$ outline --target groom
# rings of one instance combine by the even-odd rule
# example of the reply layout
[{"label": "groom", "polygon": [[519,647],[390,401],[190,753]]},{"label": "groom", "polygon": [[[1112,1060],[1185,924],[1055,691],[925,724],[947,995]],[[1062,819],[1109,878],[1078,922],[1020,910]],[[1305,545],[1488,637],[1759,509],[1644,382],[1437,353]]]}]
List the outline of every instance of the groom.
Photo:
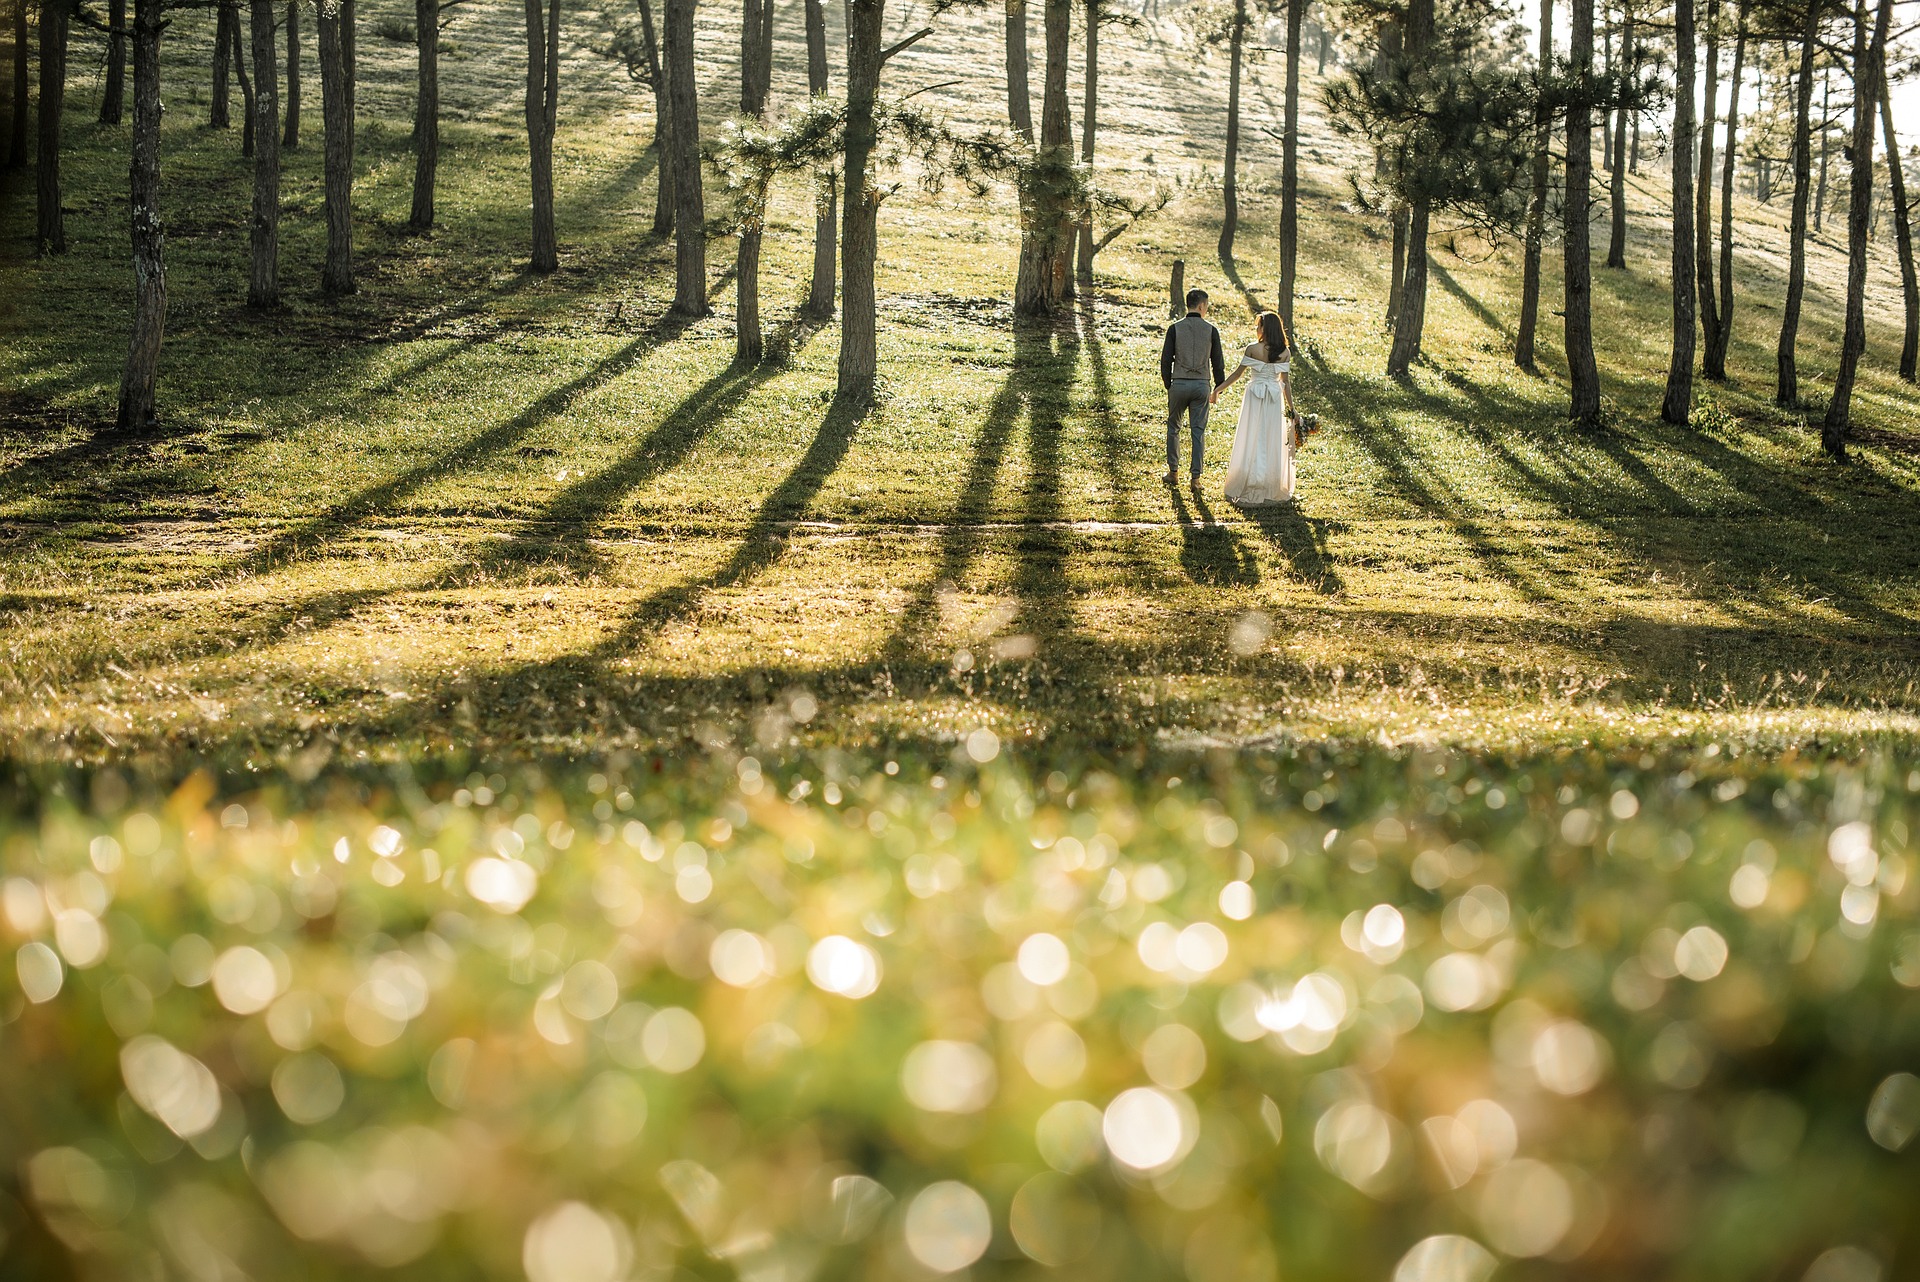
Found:
[{"label": "groom", "polygon": [[1161,356],[1161,378],[1168,394],[1167,431],[1167,470],[1162,482],[1175,485],[1178,470],[1179,420],[1183,409],[1188,417],[1191,441],[1190,486],[1198,487],[1202,470],[1204,432],[1214,388],[1226,381],[1220,332],[1206,319],[1209,301],[1206,291],[1195,288],[1186,294],[1187,315],[1167,328]]}]

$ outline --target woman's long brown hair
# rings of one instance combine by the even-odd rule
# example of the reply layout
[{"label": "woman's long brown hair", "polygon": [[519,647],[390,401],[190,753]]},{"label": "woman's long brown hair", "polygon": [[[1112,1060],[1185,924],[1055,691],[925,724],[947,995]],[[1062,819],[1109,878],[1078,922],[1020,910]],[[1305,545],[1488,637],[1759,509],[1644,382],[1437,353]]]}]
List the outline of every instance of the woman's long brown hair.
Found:
[{"label": "woman's long brown hair", "polygon": [[1290,337],[1282,320],[1274,311],[1264,311],[1258,316],[1257,327],[1262,342],[1266,348],[1269,362],[1278,361],[1282,355],[1290,355]]}]

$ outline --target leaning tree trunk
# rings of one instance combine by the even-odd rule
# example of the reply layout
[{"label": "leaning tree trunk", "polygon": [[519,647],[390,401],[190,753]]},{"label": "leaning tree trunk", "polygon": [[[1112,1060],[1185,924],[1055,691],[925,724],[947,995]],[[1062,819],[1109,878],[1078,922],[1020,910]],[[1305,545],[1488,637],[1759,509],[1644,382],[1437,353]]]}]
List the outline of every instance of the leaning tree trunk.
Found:
[{"label": "leaning tree trunk", "polygon": [[671,103],[670,174],[675,204],[676,282],[672,310],[683,315],[700,316],[710,311],[706,293],[705,218],[700,169],[698,105],[694,51],[694,0],[667,0],[663,36],[664,61]]},{"label": "leaning tree trunk", "polygon": [[1022,195],[1022,240],[1015,294],[1015,311],[1025,316],[1051,316],[1068,297],[1069,263],[1076,227],[1075,211],[1071,203],[1069,172],[1073,163],[1071,127],[1067,103],[1067,71],[1073,0],[1045,0],[1046,56],[1038,152]]},{"label": "leaning tree trunk", "polygon": [[321,0],[317,18],[322,91],[324,149],[323,191],[326,231],[326,247],[322,273],[322,292],[336,296],[354,294],[356,287],[352,256],[351,199],[354,143],[352,113],[351,73],[345,32],[353,20],[352,0],[341,0],[331,6]]},{"label": "leaning tree trunk", "polygon": [[1704,46],[1704,85],[1699,133],[1698,167],[1695,171],[1695,271],[1698,314],[1706,345],[1710,347],[1719,326],[1714,278],[1713,219],[1712,191],[1713,187],[1714,131],[1717,111],[1719,40],[1722,21],[1721,0],[1707,0],[1708,5]]},{"label": "leaning tree trunk", "polygon": [[[836,256],[837,178],[829,166],[817,175],[816,220],[812,271],[805,311],[808,316],[824,319],[833,315],[837,275]],[[804,15],[808,56],[809,91],[814,98],[826,94],[830,87],[824,12],[821,0],[805,0]]]},{"label": "leaning tree trunk", "polygon": [[1279,223],[1280,253],[1278,292],[1275,311],[1282,318],[1289,336],[1293,335],[1298,238],[1298,135],[1300,88],[1300,41],[1307,0],[1288,0],[1286,11],[1286,61],[1283,118],[1281,204]]},{"label": "leaning tree trunk", "polygon": [[[1605,266],[1611,268],[1625,268],[1626,216],[1625,190],[1628,117],[1630,113],[1622,106],[1614,112],[1613,156],[1614,160],[1610,176],[1610,205],[1611,221],[1609,243]],[[1623,19],[1621,39],[1621,66],[1624,75],[1632,75],[1635,66],[1634,19],[1631,10],[1625,10]]]},{"label": "leaning tree trunk", "polygon": [[277,67],[273,0],[249,0],[253,78],[256,88],[253,107],[253,130],[256,140],[252,213],[248,305],[254,308],[271,308],[279,302],[278,273],[278,230],[280,199],[280,172]]},{"label": "leaning tree trunk", "polygon": [[439,8],[440,0],[415,0],[415,17],[417,64],[416,106],[413,137],[416,159],[411,205],[408,226],[416,230],[430,229],[435,221],[435,193],[439,143],[439,99],[437,69]]},{"label": "leaning tree trunk", "polygon": [[243,106],[243,125],[242,158],[252,159],[255,153],[254,146],[256,98],[254,91],[253,79],[247,67],[248,56],[246,44],[241,35],[241,26],[237,12],[232,29],[234,69],[241,91]]},{"label": "leaning tree trunk", "polygon": [[98,119],[101,124],[119,125],[123,120],[127,56],[127,0],[110,0],[109,7],[105,77]]},{"label": "leaning tree trunk", "polygon": [[[1083,81],[1083,104],[1081,160],[1090,177],[1095,157],[1098,72],[1098,35],[1102,9],[1107,0],[1085,0],[1084,15],[1086,30],[1085,61]],[[1091,201],[1082,211],[1076,238],[1077,246],[1076,275],[1090,288],[1092,283],[1095,248]]]},{"label": "leaning tree trunk", "polygon": [[[1389,377],[1405,377],[1421,353],[1428,274],[1428,241],[1431,201],[1424,193],[1410,201],[1405,273],[1387,366]],[[1412,65],[1420,66],[1434,35],[1435,0],[1412,0],[1408,10],[1407,51]]]},{"label": "leaning tree trunk", "polygon": [[286,65],[286,78],[287,88],[285,122],[282,144],[288,150],[298,149],[300,142],[301,74],[301,53],[299,20],[300,0],[288,0],[285,23],[287,44]]},{"label": "leaning tree trunk", "polygon": [[1745,0],[1741,0],[1738,10],[1734,58],[1728,94],[1725,147],[1722,161],[1717,325],[1707,332],[1702,374],[1711,381],[1726,380],[1726,356],[1730,339],[1734,305],[1733,274],[1733,203],[1738,167],[1738,111],[1747,35]]},{"label": "leaning tree trunk", "polygon": [[1229,39],[1229,96],[1222,186],[1223,208],[1222,228],[1218,243],[1218,254],[1223,261],[1231,262],[1239,217],[1237,195],[1237,169],[1241,104],[1242,54],[1245,30],[1248,23],[1247,0],[1234,0]]},{"label": "leaning tree trunk", "polygon": [[[1540,95],[1535,108],[1535,142],[1531,172],[1532,184],[1525,235],[1521,305],[1515,347],[1515,366],[1530,373],[1536,371],[1535,338],[1538,320],[1541,272],[1550,171],[1553,112],[1552,101],[1544,93]],[[1552,24],[1555,0],[1541,0],[1539,20],[1539,65],[1543,70],[1552,66],[1553,47]]]},{"label": "leaning tree trunk", "polygon": [[1798,403],[1796,344],[1806,276],[1806,246],[1810,189],[1811,109],[1814,62],[1819,32],[1821,0],[1809,0],[1802,37],[1793,152],[1794,190],[1790,230],[1788,281],[1782,310],[1782,324],[1777,346],[1777,378],[1775,398],[1779,405],[1791,407]]},{"label": "leaning tree trunk", "polygon": [[36,158],[37,226],[37,245],[39,254],[64,254],[67,248],[62,202],[61,167],[63,113],[70,9],[68,0],[43,0],[40,24],[40,97],[37,123],[38,149]]},{"label": "leaning tree trunk", "polygon": [[883,63],[882,33],[886,0],[846,0],[847,44],[847,92],[845,130],[844,200],[841,237],[842,269],[842,324],[837,376],[837,395],[853,404],[864,404],[872,397],[877,369],[875,266],[877,251],[877,216],[880,197],[869,172],[876,140],[876,102]]},{"label": "leaning tree trunk", "polygon": [[1855,88],[1850,153],[1852,168],[1848,206],[1848,273],[1844,332],[1833,395],[1822,423],[1822,447],[1830,456],[1843,461],[1847,456],[1851,396],[1865,342],[1864,296],[1867,270],[1867,246],[1873,189],[1873,148],[1875,113],[1880,97],[1893,0],[1879,0],[1870,38],[1865,18],[1864,2],[1855,11],[1853,70]]},{"label": "leaning tree trunk", "polygon": [[221,129],[230,127],[230,89],[232,74],[232,53],[239,23],[238,18],[237,0],[220,0],[216,7],[216,24],[211,72],[209,127]]},{"label": "leaning tree trunk", "polygon": [[545,0],[543,13],[543,0],[525,0],[526,40],[528,57],[524,108],[529,141],[532,211],[531,269],[538,273],[552,272],[558,267],[553,184],[553,147],[557,116],[557,83],[561,0]]},{"label": "leaning tree trunk", "polygon": [[1005,37],[1009,120],[1022,139],[1031,144],[1034,138],[1030,100],[1029,65],[1027,34],[1027,0],[1005,0]]},{"label": "leaning tree trunk", "polygon": [[1570,0],[1570,58],[1577,83],[1568,106],[1566,180],[1563,214],[1564,311],[1565,349],[1570,381],[1570,417],[1580,423],[1596,423],[1600,414],[1600,387],[1593,346],[1589,206],[1591,190],[1593,61],[1593,0]]},{"label": "leaning tree trunk", "polygon": [[[759,307],[760,264],[762,243],[761,210],[741,232],[736,262],[736,360],[744,364],[757,364],[766,352]],[[741,112],[751,120],[763,117],[769,92],[772,61],[771,38],[773,14],[773,0],[744,0],[741,50],[742,64]]]},{"label": "leaning tree trunk", "polygon": [[1670,363],[1661,417],[1668,424],[1685,425],[1690,421],[1693,369],[1697,338],[1695,264],[1702,251],[1695,234],[1696,195],[1694,188],[1695,111],[1693,89],[1696,82],[1696,64],[1694,0],[1674,0],[1676,92],[1671,157],[1671,187],[1672,339]]},{"label": "leaning tree trunk", "polygon": [[130,167],[130,219],[135,289],[132,332],[116,412],[116,425],[121,431],[149,427],[156,422],[156,388],[166,309],[163,229],[160,212],[160,135],[161,113],[159,46],[163,24],[162,0],[134,0],[132,37],[133,89],[132,157]]},{"label": "leaning tree trunk", "polygon": [[1902,159],[1899,151],[1887,80],[1883,75],[1880,98],[1880,115],[1883,129],[1897,250],[1902,280],[1904,326],[1899,375],[1902,380],[1911,383],[1916,381],[1916,360],[1920,355],[1920,283],[1917,284],[1910,211],[1907,201]]},{"label": "leaning tree trunk", "polygon": [[25,168],[28,149],[30,110],[30,73],[28,7],[32,0],[14,0],[12,35],[13,41],[12,111],[7,166],[10,171]]}]

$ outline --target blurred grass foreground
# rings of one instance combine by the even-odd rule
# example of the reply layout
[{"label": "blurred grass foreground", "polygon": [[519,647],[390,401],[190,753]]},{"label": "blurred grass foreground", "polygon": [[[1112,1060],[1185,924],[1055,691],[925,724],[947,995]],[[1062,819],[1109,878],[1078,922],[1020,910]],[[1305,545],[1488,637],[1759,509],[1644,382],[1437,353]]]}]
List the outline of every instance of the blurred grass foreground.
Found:
[{"label": "blurred grass foreground", "polygon": [[162,790],[111,769],[13,775],[4,804],[0,1088],[5,1274],[15,1278],[519,1278],[550,1282],[1044,1277],[1270,1282],[1278,1279],[1785,1278],[1848,1282],[1912,1276],[1919,1253],[1920,898],[1913,867],[1920,773],[1889,757],[1747,760],[1713,747],[1657,756],[1566,751],[1505,761],[1378,748],[1162,758],[1137,770],[1022,762],[981,730],[946,755],[638,758],[428,778],[402,763],[260,782],[200,774]]}]

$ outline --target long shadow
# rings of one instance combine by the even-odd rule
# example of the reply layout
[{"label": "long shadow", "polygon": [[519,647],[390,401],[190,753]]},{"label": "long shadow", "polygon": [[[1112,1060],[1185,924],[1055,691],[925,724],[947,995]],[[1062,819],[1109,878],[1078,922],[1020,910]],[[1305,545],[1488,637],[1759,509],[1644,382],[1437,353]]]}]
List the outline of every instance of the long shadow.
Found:
[{"label": "long shadow", "polygon": [[1236,260],[1230,255],[1222,255],[1218,261],[1223,274],[1231,285],[1239,292],[1250,317],[1257,316],[1262,309],[1256,296],[1244,282],[1238,271]]},{"label": "long shadow", "polygon": [[1181,488],[1169,487],[1172,506],[1182,540],[1180,562],[1189,579],[1198,584],[1210,586],[1251,586],[1259,584],[1260,576],[1257,561],[1241,543],[1237,531],[1217,521],[1203,494],[1198,489],[1191,492],[1197,516],[1189,511]]},{"label": "long shadow", "polygon": [[1014,334],[1015,364],[1028,410],[1028,478],[1023,507],[1024,528],[1017,533],[1013,589],[1018,602],[1020,630],[1048,644],[1073,630],[1072,595],[1065,570],[1071,533],[1060,527],[1061,443],[1079,352],[1069,333],[1056,327],[1018,326]]},{"label": "long shadow", "polygon": [[1328,549],[1327,536],[1330,522],[1306,518],[1293,503],[1249,509],[1249,518],[1267,540],[1285,559],[1287,576],[1325,596],[1336,596],[1344,590],[1344,584],[1334,567],[1334,559]]},{"label": "long shadow", "polygon": [[[1094,402],[1090,413],[1097,436],[1099,461],[1110,493],[1109,519],[1119,524],[1135,520],[1130,494],[1136,477],[1129,465],[1127,440],[1123,433],[1124,416],[1116,410],[1094,300],[1086,297],[1080,304],[1077,315],[1081,349],[1087,357]],[[1138,534],[1128,534],[1121,539],[1125,557],[1143,584],[1152,581],[1155,571],[1145,551],[1146,539]]]},{"label": "long shadow", "polygon": [[1511,348],[1517,341],[1517,334],[1479,299],[1470,294],[1442,264],[1430,256],[1428,267],[1430,276],[1486,326],[1496,332]]}]

